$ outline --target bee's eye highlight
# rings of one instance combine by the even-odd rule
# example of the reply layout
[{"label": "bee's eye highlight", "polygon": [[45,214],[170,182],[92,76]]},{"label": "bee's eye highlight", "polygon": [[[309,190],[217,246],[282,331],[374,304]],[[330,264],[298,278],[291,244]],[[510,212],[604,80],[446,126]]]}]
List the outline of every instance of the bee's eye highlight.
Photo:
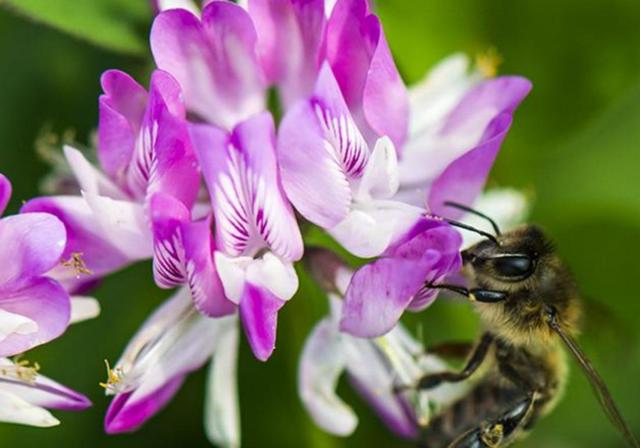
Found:
[{"label": "bee's eye highlight", "polygon": [[535,268],[535,261],[529,255],[509,255],[507,256],[497,257],[492,260],[493,267],[497,274],[502,277],[515,280],[521,280],[530,276],[533,272]]}]

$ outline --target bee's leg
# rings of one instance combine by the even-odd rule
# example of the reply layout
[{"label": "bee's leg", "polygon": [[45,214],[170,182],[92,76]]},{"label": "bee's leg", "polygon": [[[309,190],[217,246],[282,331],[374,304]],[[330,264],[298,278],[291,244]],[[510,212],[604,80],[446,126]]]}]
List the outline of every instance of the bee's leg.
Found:
[{"label": "bee's leg", "polygon": [[462,359],[466,358],[471,354],[474,347],[474,343],[467,341],[448,341],[427,347],[427,353],[439,356],[445,358]]},{"label": "bee's leg", "polygon": [[479,426],[468,431],[460,436],[449,445],[449,448],[502,448],[509,445],[527,424],[535,404],[536,394],[531,394],[526,399],[519,402],[497,418],[484,422]]},{"label": "bee's leg", "polygon": [[494,303],[504,301],[508,295],[505,292],[501,291],[476,288],[470,290],[464,287],[455,285],[445,284],[435,284],[427,283],[424,285],[428,288],[448,290],[464,296],[474,301],[489,303]]},{"label": "bee's leg", "polygon": [[417,381],[416,389],[427,389],[434,388],[443,383],[459,382],[468,378],[477,370],[484,360],[490,348],[494,341],[494,336],[490,333],[484,333],[478,345],[476,346],[462,371],[458,372],[447,371],[424,376]]}]

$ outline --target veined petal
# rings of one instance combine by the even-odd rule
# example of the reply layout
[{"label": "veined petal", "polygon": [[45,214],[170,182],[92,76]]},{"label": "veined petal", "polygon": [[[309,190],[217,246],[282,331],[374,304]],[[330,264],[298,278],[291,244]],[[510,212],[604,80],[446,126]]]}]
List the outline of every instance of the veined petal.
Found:
[{"label": "veined petal", "polygon": [[390,53],[379,19],[369,13],[368,1],[364,0],[338,0],[329,19],[327,27],[327,56],[348,105],[353,114],[358,125],[370,142],[383,135],[389,136],[400,151],[406,138],[408,125],[408,99],[406,90],[401,80]]},{"label": "veined petal", "polygon": [[0,389],[0,421],[4,422],[21,424],[39,427],[50,427],[58,425],[60,422],[45,409],[31,404],[13,393],[5,392]]},{"label": "veined petal", "polygon": [[71,296],[71,309],[70,324],[82,322],[99,316],[101,310],[99,302],[94,297],[76,296]]},{"label": "veined petal", "polygon": [[202,21],[188,11],[177,9],[162,12],[155,19],[151,33],[151,49],[158,67],[171,73],[183,87],[187,107],[210,122],[229,129],[238,122],[263,109],[265,97],[264,84],[258,63],[255,47],[257,39],[255,29],[247,12],[240,7],[229,2],[212,2],[202,10]]},{"label": "veined petal", "polygon": [[336,391],[339,379],[347,364],[346,355],[344,351],[341,336],[332,319],[328,318],[318,323],[314,328],[305,343],[300,359],[298,377],[298,392],[307,410],[317,425],[331,433],[344,436],[349,435],[355,430],[358,420],[352,409],[337,396]]},{"label": "veined petal", "polygon": [[133,154],[136,136],[140,128],[145,109],[147,98],[147,91],[127,74],[118,70],[108,70],[101,76],[101,84],[104,92],[99,99],[98,156],[101,166],[111,179],[120,182],[127,168]]},{"label": "veined petal", "polygon": [[[70,301],[69,296],[62,286],[54,280],[44,277],[33,281],[32,283],[12,291],[4,291],[0,300],[0,309],[11,314],[24,316],[27,320],[12,333],[5,336],[0,343],[0,356],[10,356],[21,353],[31,348],[47,342],[61,335],[68,326],[70,318]],[[35,322],[35,329],[28,321]],[[23,328],[26,321],[28,328]]]},{"label": "veined petal", "polygon": [[0,216],[3,214],[9,201],[11,197],[12,191],[12,187],[10,182],[4,175],[0,174]]},{"label": "veined petal", "polygon": [[207,436],[213,444],[226,447],[240,447],[241,436],[240,425],[240,417],[237,386],[237,365],[239,337],[239,330],[237,325],[231,328],[219,339],[217,348],[208,372],[207,391],[205,398],[204,424]]},{"label": "veined petal", "polygon": [[156,284],[163,288],[172,288],[186,282],[186,263],[183,243],[182,226],[190,221],[190,212],[181,202],[166,194],[156,193],[151,199],[151,217],[153,226],[154,244],[153,273]]},{"label": "veined petal", "polygon": [[[6,358],[0,358],[0,393],[10,393],[15,395],[35,406],[53,409],[58,409],[70,411],[82,410],[92,406],[88,398],[47,377],[37,373],[32,381],[25,381],[20,379],[19,370],[25,367],[18,366],[12,361]],[[19,375],[11,375],[11,372],[15,372]]]},{"label": "veined petal", "polygon": [[268,247],[282,257],[291,261],[299,259],[302,254],[302,239],[292,210],[280,185],[275,154],[273,121],[269,113],[262,113],[238,125],[229,137],[212,127],[198,126],[193,128],[194,141],[211,197],[216,223],[216,240],[220,248],[228,254],[253,256],[260,249]]},{"label": "veined petal", "polygon": [[298,288],[298,278],[292,263],[283,261],[276,255],[270,252],[266,252],[263,256],[254,260],[248,265],[246,273],[246,280],[256,286],[265,288],[278,298],[285,301],[290,299],[296,292]]},{"label": "veined petal", "polygon": [[246,283],[243,295],[240,304],[240,315],[248,342],[256,358],[262,361],[266,361],[271,355],[275,348],[277,321],[277,314],[279,309],[286,303],[264,288],[257,287],[249,283]]},{"label": "veined petal", "polygon": [[0,244],[2,248],[0,255],[0,264],[3,268],[0,272],[0,290],[13,289],[29,283],[31,279],[35,278],[45,273],[58,264],[67,244],[67,235],[64,226],[60,220],[54,216],[46,213],[24,213],[7,217],[0,220]]},{"label": "veined petal", "polygon": [[263,68],[269,81],[279,86],[281,98],[286,108],[295,102],[311,93],[317,72],[319,70],[324,48],[324,30],[326,23],[324,8],[324,0],[250,0],[248,7],[256,27],[258,39],[258,50]]}]

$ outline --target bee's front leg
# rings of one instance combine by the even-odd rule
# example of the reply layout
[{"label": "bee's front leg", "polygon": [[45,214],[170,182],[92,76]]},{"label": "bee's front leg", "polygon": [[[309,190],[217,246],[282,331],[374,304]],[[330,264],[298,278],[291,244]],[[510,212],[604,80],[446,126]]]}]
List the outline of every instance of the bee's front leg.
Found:
[{"label": "bee's front leg", "polygon": [[470,377],[480,366],[486,357],[489,350],[494,341],[494,336],[490,333],[484,333],[478,344],[473,351],[470,357],[462,371],[458,372],[447,371],[433,374],[426,375],[419,379],[416,388],[421,389],[429,389],[434,388],[444,383],[460,382]]},{"label": "bee's front leg", "polygon": [[460,436],[449,445],[449,448],[504,448],[511,444],[528,422],[536,401],[537,394],[533,393],[523,400],[516,404],[497,418],[483,422],[481,425],[468,431]]}]

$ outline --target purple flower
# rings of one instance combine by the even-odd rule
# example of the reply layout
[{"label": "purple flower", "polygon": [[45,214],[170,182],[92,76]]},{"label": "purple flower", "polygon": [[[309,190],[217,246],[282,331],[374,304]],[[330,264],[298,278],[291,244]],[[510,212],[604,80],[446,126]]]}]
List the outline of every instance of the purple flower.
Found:
[{"label": "purple flower", "polygon": [[[0,218],[0,244],[3,270],[0,274],[0,357],[15,355],[47,342],[61,335],[68,326],[70,318],[70,302],[69,295],[59,283],[46,276],[47,272],[60,264],[67,239],[64,226],[55,216],[44,213],[27,213]],[[0,174],[0,213],[4,210],[11,194],[11,185],[5,177]]]},{"label": "purple flower", "polygon": [[[39,426],[52,426],[60,423],[45,408],[72,410],[81,410],[91,405],[87,398],[49,379],[38,374],[39,366],[31,365],[25,361],[13,361],[5,357],[15,355],[47,342],[61,335],[67,327],[72,317],[71,302],[68,294],[58,282],[46,276],[47,272],[61,263],[61,257],[67,240],[64,226],[55,216],[44,213],[25,213],[0,219],[0,255],[3,268],[0,278],[0,421]],[[11,195],[11,183],[0,173],[0,214],[4,211]],[[73,314],[74,319],[78,320],[92,313],[91,302],[86,299],[78,299],[77,304],[81,306]]]},{"label": "purple flower", "polygon": [[297,103],[286,115],[281,123],[278,140],[278,152],[284,188],[296,209],[308,220],[324,228],[348,250],[361,257],[373,257],[381,254],[393,240],[407,232],[425,210],[391,199],[398,189],[397,155],[392,141],[385,137],[378,139],[373,148],[368,145],[346,104],[331,68],[325,64],[320,72],[313,94],[309,100]]},{"label": "purple flower", "polygon": [[51,274],[72,289],[121,268],[134,261],[152,257],[153,249],[149,215],[149,199],[156,192],[171,194],[191,209],[195,201],[199,186],[199,172],[188,134],[184,108],[179,86],[171,76],[161,70],[153,73],[149,94],[129,76],[119,71],[107,71],[102,78],[104,93],[100,98],[100,113],[98,158],[104,173],[91,165],[80,151],[69,147],[65,147],[65,156],[79,183],[83,195],[34,198],[22,207],[25,212],[46,212],[56,215],[65,225],[68,239],[63,259],[80,253],[88,275],[79,279],[69,270],[57,270]]},{"label": "purple flower", "polygon": [[237,316],[213,319],[204,316],[194,308],[188,288],[182,288],[151,315],[132,339],[114,368],[108,370],[109,378],[104,385],[107,395],[114,395],[105,418],[105,430],[110,434],[134,431],[166,405],[180,388],[187,375],[200,368],[212,358],[208,382],[205,423],[208,435],[213,443],[229,446],[239,446],[239,415],[237,399],[236,370],[238,343]]},{"label": "purple flower", "polygon": [[300,361],[298,387],[303,403],[316,423],[328,432],[343,436],[351,434],[357,425],[357,418],[352,409],[337,396],[336,389],[340,376],[345,372],[353,386],[374,409],[389,428],[402,437],[413,439],[418,436],[420,428],[428,423],[431,413],[450,403],[464,392],[464,386],[446,385],[428,392],[415,390],[399,393],[395,391],[397,385],[414,383],[425,374],[446,369],[446,365],[435,356],[425,354],[422,345],[412,337],[404,327],[396,325],[382,337],[374,339],[356,338],[339,330],[339,319],[343,305],[341,300],[352,273],[335,255],[322,250],[310,253],[310,264],[317,280],[334,292],[329,293],[331,313],[314,327],[305,344]]},{"label": "purple flower", "polygon": [[356,271],[346,291],[345,302],[342,312],[341,329],[356,336],[365,337],[373,337],[385,334],[395,326],[405,310],[419,311],[428,306],[435,299],[436,290],[424,287],[428,283],[437,283],[449,274],[457,272],[461,266],[460,249],[462,238],[456,230],[441,220],[424,218],[418,222],[410,232],[386,250],[382,257],[362,267]]}]

